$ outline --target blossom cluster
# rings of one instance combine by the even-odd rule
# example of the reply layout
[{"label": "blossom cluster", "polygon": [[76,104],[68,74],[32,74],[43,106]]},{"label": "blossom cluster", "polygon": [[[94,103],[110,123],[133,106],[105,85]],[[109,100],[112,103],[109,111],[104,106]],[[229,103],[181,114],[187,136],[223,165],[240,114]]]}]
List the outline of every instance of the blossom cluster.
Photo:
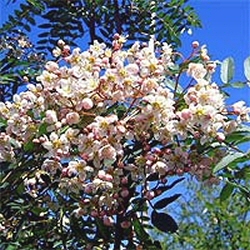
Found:
[{"label": "blossom cluster", "polygon": [[[216,83],[211,83],[207,76],[214,70],[215,65],[209,61],[206,52],[195,45],[196,56],[202,55],[200,62],[188,61],[185,70],[195,83],[179,94],[166,86],[165,79],[177,76],[170,70],[175,64],[175,53],[167,43],[155,47],[151,40],[148,46],[136,42],[127,50],[123,49],[124,37],[116,35],[111,49],[104,44],[96,41],[87,51],[81,52],[78,47],[72,51],[69,46],[62,41],[58,41],[58,46],[53,52],[58,59],[46,63],[45,68],[38,78],[39,84],[27,84],[27,91],[15,95],[12,102],[0,103],[0,120],[4,123],[0,137],[0,162],[18,163],[21,154],[33,159],[37,164],[34,173],[23,177],[27,192],[34,197],[39,196],[40,188],[46,185],[43,175],[47,175],[53,181],[59,181],[59,188],[62,192],[78,194],[80,198],[79,206],[75,211],[77,216],[88,214],[102,218],[106,225],[112,225],[112,215],[122,211],[124,200],[131,198],[131,182],[139,185],[145,183],[149,175],[157,174],[162,182],[169,176],[189,173],[201,180],[216,182],[211,170],[212,166],[220,160],[222,152],[212,157],[199,151],[199,146],[215,141],[222,143],[228,134],[235,130],[242,121],[249,121],[249,109],[241,101],[227,108],[223,94]],[[151,199],[158,195],[150,190],[150,186],[143,185],[145,199]],[[238,118],[232,119],[232,114]]]}]

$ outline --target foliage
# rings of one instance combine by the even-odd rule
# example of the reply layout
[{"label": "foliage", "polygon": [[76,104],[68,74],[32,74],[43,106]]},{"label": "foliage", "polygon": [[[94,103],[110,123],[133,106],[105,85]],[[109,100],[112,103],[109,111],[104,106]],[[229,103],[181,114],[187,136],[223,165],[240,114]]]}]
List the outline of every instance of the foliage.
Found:
[{"label": "foliage", "polygon": [[16,33],[9,33],[8,36],[0,35],[0,101],[12,100],[13,95],[17,93],[19,89],[28,82],[35,82],[35,78],[39,73],[39,69],[41,69],[44,63],[44,59],[42,53],[37,53],[33,46],[27,37],[23,33],[20,32]]},{"label": "foliage", "polygon": [[[186,4],[187,0],[153,1],[138,0],[134,1],[122,0],[123,1],[113,0],[100,0],[96,1],[88,0],[84,1],[80,0],[67,0],[63,1],[59,0],[27,0],[21,3],[19,9],[14,10],[14,14],[9,16],[9,20],[3,26],[0,30],[1,33],[7,32],[7,35],[10,31],[14,32],[20,29],[24,32],[32,32],[35,25],[40,29],[39,34],[38,49],[44,52],[48,49],[53,49],[59,39],[65,40],[69,44],[74,46],[76,39],[85,37],[85,44],[88,40],[92,44],[94,40],[104,41],[109,44],[111,43],[113,34],[117,33],[129,36],[130,41],[136,40],[147,41],[153,33],[158,41],[166,41],[175,45],[181,45],[180,34],[186,30],[195,27],[201,27],[201,23],[192,7]],[[37,25],[37,17],[39,17],[39,25]],[[7,2],[16,3],[16,0]]]},{"label": "foliage", "polygon": [[[206,183],[214,184],[219,182],[218,175],[227,179],[227,186],[222,190],[221,200],[225,199],[235,192],[235,186],[248,197],[249,191],[242,181],[248,178],[248,168],[237,165],[249,161],[249,153],[239,149],[238,145],[247,139],[249,109],[242,101],[226,106],[225,97],[217,84],[212,82],[212,76],[217,64],[210,60],[205,47],[193,42],[190,56],[180,60],[175,51],[166,43],[160,43],[151,39],[147,45],[136,42],[127,50],[123,49],[126,38],[116,34],[111,48],[102,43],[95,41],[87,51],[82,52],[77,48],[72,50],[64,41],[60,40],[53,52],[57,60],[47,62],[44,69],[37,79],[40,83],[36,85],[29,84],[26,91],[14,96],[13,102],[0,102],[0,138],[1,188],[2,202],[1,213],[2,248],[22,249],[104,249],[124,247],[128,249],[160,249],[160,242],[151,238],[149,233],[154,227],[166,233],[177,231],[178,226],[174,219],[166,212],[166,208],[180,197],[179,193],[166,197],[165,193],[184,180],[180,178],[169,184],[169,176],[182,176],[187,173]],[[188,74],[187,85],[183,89],[179,78],[184,74]],[[222,67],[226,76],[233,67]]]},{"label": "foliage", "polygon": [[[128,36],[129,41],[139,40],[147,41],[153,33],[159,41],[166,41],[175,46],[181,45],[180,36],[183,32],[192,28],[201,27],[201,23],[192,7],[188,5],[186,0],[180,1],[173,0],[169,1],[152,1],[138,0],[134,1],[102,0],[95,1],[89,0],[85,1],[79,0],[67,0],[63,1],[59,0],[25,0],[21,1],[11,0],[2,0],[2,4],[6,3],[13,6],[14,10],[13,14],[9,16],[9,20],[0,27],[0,38],[1,42],[0,49],[1,60],[0,65],[0,101],[12,100],[14,94],[18,92],[27,81],[35,83],[40,68],[44,63],[44,55],[49,58],[52,50],[56,45],[59,39],[65,40],[68,44],[76,46],[76,43],[92,44],[94,40],[104,41],[110,45],[114,34],[118,32]],[[27,41],[28,48],[20,47],[19,40],[27,40],[28,36],[36,41],[32,45],[30,41]],[[23,76],[28,76],[28,79],[23,80]]]},{"label": "foliage", "polygon": [[[242,100],[228,107],[225,102],[225,87],[245,87],[249,80],[249,57],[244,62],[246,82],[232,83],[234,72],[234,62],[232,58],[225,59],[221,64],[221,86],[212,82],[212,75],[216,67],[216,62],[210,61],[206,48],[194,41],[190,56],[184,57],[174,50],[180,43],[180,33],[193,27],[200,27],[200,23],[193,9],[184,1],[103,1],[68,1],[28,0],[21,3],[1,29],[1,50],[0,73],[1,89],[0,116],[1,212],[0,217],[1,249],[121,249],[161,249],[160,242],[149,235],[154,228],[166,233],[174,233],[179,229],[176,221],[166,212],[170,204],[180,198],[180,193],[165,195],[184,180],[181,176],[187,173],[206,183],[219,183],[218,175],[227,182],[220,192],[220,201],[226,201],[240,191],[248,202],[250,190],[246,184],[249,179],[249,152],[240,149],[240,145],[249,141],[249,111]],[[89,34],[90,46],[87,51],[81,52],[79,48],[74,49],[77,39]],[[38,46],[33,47],[25,35],[38,30]],[[149,43],[131,45],[131,40],[147,41],[153,34],[160,43],[151,39]],[[47,55],[49,50],[53,52],[56,60],[45,62],[43,54]],[[28,83],[27,90],[15,96],[20,86]],[[117,34],[113,37],[115,32],[124,33],[130,41],[125,45],[125,37]],[[187,73],[189,77],[184,85],[181,77]],[[168,184],[170,176],[179,177]],[[8,1],[16,4],[15,0]]]},{"label": "foliage", "polygon": [[249,201],[248,201],[235,193],[228,199],[222,202],[218,197],[220,191],[220,187],[217,188],[203,185],[198,183],[192,184],[186,184],[187,192],[187,199],[178,201],[172,209],[176,216],[180,222],[180,228],[178,234],[163,236],[162,245],[162,250],[173,249],[198,250],[209,249],[213,250],[220,249],[230,249],[228,250],[240,249],[244,250],[249,248],[250,218]]}]

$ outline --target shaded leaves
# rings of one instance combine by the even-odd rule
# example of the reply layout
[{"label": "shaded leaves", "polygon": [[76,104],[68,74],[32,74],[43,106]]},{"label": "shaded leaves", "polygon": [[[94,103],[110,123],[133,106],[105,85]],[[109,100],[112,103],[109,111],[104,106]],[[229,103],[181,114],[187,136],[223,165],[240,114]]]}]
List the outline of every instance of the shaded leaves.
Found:
[{"label": "shaded leaves", "polygon": [[175,194],[175,195],[168,197],[164,198],[161,200],[155,203],[154,206],[155,209],[161,209],[165,207],[176,200],[177,199],[182,195],[180,194]]},{"label": "shaded leaves", "polygon": [[51,50],[58,40],[62,39],[71,45],[75,45],[75,39],[81,38],[89,31],[90,42],[96,39],[107,43],[111,43],[114,34],[117,33],[128,35],[130,40],[136,40],[147,41],[151,35],[155,35],[156,39],[160,41],[166,41],[174,46],[179,46],[181,43],[179,38],[183,31],[187,30],[193,27],[201,27],[200,21],[193,8],[185,3],[188,1],[177,1],[173,0],[169,1],[162,0],[155,2],[142,0],[134,1],[132,5],[130,1],[119,1],[115,4],[110,1],[85,1],[83,2],[78,0],[70,1],[49,1],[28,0],[20,4],[18,9],[15,10],[14,14],[9,16],[9,20],[0,29],[2,33],[19,28],[26,30],[27,32],[31,32],[36,24],[36,17],[39,17],[39,27],[38,37],[47,37],[46,41],[43,39],[38,48],[42,50],[48,46]]},{"label": "shaded leaves", "polygon": [[178,230],[178,226],[174,219],[169,215],[165,213],[159,213],[154,210],[153,211],[151,215],[151,219],[152,223],[155,227],[161,231],[168,233],[169,232],[173,233],[177,231]]}]

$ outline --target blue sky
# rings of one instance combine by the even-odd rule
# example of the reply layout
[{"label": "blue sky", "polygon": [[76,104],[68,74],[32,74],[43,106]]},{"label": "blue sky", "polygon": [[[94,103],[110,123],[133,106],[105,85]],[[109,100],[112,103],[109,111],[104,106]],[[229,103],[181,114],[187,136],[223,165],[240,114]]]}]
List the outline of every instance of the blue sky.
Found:
[{"label": "blue sky", "polygon": [[[190,43],[194,40],[198,40],[202,44],[206,44],[211,56],[212,54],[212,59],[217,59],[221,61],[227,57],[232,56],[235,61],[236,67],[234,81],[245,81],[244,75],[243,64],[246,57],[250,56],[250,1],[248,0],[189,0],[190,5],[194,7],[202,21],[203,27],[202,29],[195,29],[192,35],[183,35],[183,51],[188,51]],[[245,88],[241,89],[230,89],[231,96],[229,100],[230,103],[242,99],[246,101],[249,106],[250,104],[250,88]],[[219,81],[218,73],[215,81]]]}]

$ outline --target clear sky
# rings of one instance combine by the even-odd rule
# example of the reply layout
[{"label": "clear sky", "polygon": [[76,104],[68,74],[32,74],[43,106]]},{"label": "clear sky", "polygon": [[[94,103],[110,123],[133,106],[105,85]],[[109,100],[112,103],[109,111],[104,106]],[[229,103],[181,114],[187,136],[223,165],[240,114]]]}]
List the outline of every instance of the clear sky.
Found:
[{"label": "clear sky", "polygon": [[[217,59],[221,61],[230,55],[235,59],[236,67],[235,81],[239,80],[243,81],[245,80],[243,72],[243,63],[246,57],[250,55],[250,0],[189,0],[189,4],[195,8],[203,24],[203,28],[193,30],[193,35],[184,35],[182,40],[183,44],[182,51],[187,53],[189,51],[191,42],[197,39],[202,44],[206,44],[213,59]],[[244,89],[232,89],[228,92],[232,95],[230,99],[232,102],[243,98],[250,106],[250,87],[247,91],[245,87]],[[13,9],[13,4],[10,9],[0,0],[0,23],[7,20],[8,15]],[[218,73],[215,81],[218,81]],[[19,5],[17,1],[16,5]]]},{"label": "clear sky", "polygon": [[[245,81],[243,70],[243,63],[246,57],[250,56],[250,0],[189,0],[190,5],[194,7],[198,14],[203,24],[203,28],[194,30],[192,35],[185,35],[183,38],[183,49],[188,51],[190,42],[197,40],[202,44],[206,44],[211,56],[212,54],[212,59],[217,59],[221,61],[230,55],[235,59],[236,69],[234,81]],[[235,101],[243,98],[250,106],[250,89],[242,88],[244,89],[231,89],[230,93],[231,95],[230,100]],[[219,79],[216,76],[215,80]]]}]

